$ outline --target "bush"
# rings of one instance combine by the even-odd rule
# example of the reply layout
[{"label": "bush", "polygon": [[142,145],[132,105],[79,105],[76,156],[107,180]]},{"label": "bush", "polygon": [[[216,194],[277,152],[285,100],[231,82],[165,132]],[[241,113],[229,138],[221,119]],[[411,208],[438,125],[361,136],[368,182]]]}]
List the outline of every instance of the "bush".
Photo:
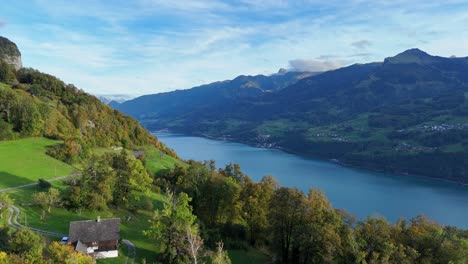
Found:
[{"label": "bush", "polygon": [[41,179],[38,180],[38,185],[40,188],[47,189],[51,187],[51,183],[41,178]]}]

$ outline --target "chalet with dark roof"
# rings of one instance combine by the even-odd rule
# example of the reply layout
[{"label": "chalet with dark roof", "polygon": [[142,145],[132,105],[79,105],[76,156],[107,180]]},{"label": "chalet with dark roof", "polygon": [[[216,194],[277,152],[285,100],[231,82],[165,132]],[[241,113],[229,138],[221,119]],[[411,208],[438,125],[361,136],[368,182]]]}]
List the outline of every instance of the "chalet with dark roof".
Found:
[{"label": "chalet with dark roof", "polygon": [[105,258],[118,257],[118,242],[120,238],[120,219],[116,218],[108,219],[101,219],[98,216],[97,220],[90,220],[70,222],[69,234],[68,239],[68,243],[73,245],[76,251],[94,256],[96,258]]}]

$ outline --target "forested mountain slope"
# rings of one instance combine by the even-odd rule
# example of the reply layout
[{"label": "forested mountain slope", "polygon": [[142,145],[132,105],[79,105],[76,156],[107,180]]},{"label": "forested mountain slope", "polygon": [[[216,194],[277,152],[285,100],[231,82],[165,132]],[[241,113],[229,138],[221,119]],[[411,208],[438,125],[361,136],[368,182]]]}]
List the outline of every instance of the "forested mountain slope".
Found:
[{"label": "forested mountain slope", "polygon": [[302,79],[318,73],[300,72],[285,72],[281,71],[271,76],[260,75],[252,76],[239,76],[232,80],[222,81],[200,86],[185,90],[181,90],[165,93],[142,96],[125,102],[121,104],[112,104],[113,107],[142,120],[158,118],[168,115],[183,115],[187,112],[202,111],[215,105],[221,105],[238,101],[244,98],[251,98],[278,91]]},{"label": "forested mountain slope", "polygon": [[[75,87],[71,84],[67,84],[55,77],[30,68],[21,68],[16,70],[10,61],[0,60],[0,140],[16,139],[21,137],[42,136],[49,138],[65,140],[63,146],[56,150],[58,157],[66,161],[87,157],[92,147],[122,146],[128,148],[146,145],[153,145],[175,155],[131,117],[124,115],[101,102],[96,98]],[[2,47],[0,51],[11,51],[11,46],[7,49]]]},{"label": "forested mountain slope", "polygon": [[[234,100],[221,102],[216,100],[203,108],[190,111],[161,113],[155,118],[146,118],[142,115],[135,115],[150,129],[166,128],[172,131],[216,137],[223,137],[238,141],[265,146],[282,148],[297,153],[329,159],[337,159],[344,163],[381,170],[423,175],[468,183],[468,58],[448,58],[432,56],[418,49],[411,49],[378,63],[358,64],[303,79],[277,92],[267,93],[254,97],[245,97]],[[166,104],[162,101],[153,106],[165,109]]]}]

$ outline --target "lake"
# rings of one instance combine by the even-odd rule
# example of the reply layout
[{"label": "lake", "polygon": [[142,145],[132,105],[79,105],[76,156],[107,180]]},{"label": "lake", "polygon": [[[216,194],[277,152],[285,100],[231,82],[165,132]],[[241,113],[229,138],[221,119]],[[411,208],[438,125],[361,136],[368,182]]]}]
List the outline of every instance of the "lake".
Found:
[{"label": "lake", "polygon": [[344,209],[361,219],[367,216],[383,216],[393,222],[402,217],[410,218],[422,213],[441,224],[455,226],[468,229],[468,188],[452,183],[420,177],[389,174],[349,168],[330,162],[305,158],[278,150],[254,147],[242,144],[198,137],[161,133],[156,133],[159,139],[177,152],[182,159],[204,160],[215,159],[219,168],[230,162],[240,164],[243,172],[250,176],[253,180],[258,181],[265,175],[272,175],[285,186],[296,187],[305,192],[312,188],[319,188],[324,192],[335,207]]}]

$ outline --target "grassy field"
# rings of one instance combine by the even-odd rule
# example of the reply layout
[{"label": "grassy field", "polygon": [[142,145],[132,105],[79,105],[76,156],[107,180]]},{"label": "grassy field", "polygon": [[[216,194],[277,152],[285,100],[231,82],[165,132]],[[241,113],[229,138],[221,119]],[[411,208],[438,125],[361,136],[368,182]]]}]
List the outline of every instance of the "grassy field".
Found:
[{"label": "grassy field", "polygon": [[[157,256],[158,249],[152,241],[144,236],[142,231],[148,228],[148,222],[151,218],[152,211],[139,210],[135,213],[122,209],[111,209],[99,212],[93,211],[69,211],[63,208],[53,208],[44,221],[41,218],[41,208],[32,205],[31,198],[35,192],[45,191],[36,185],[7,192],[14,201],[15,205],[21,209],[21,214],[18,220],[22,224],[41,229],[68,235],[69,223],[73,221],[96,219],[97,215],[103,218],[121,218],[121,238],[130,240],[136,245],[137,249],[136,263],[142,263],[143,259],[148,263],[154,263]],[[0,188],[4,188],[34,182],[41,178],[45,179],[70,174],[75,168],[50,157],[45,154],[46,147],[60,142],[41,138],[30,138],[21,140],[0,142]],[[182,162],[167,155],[160,155],[159,150],[150,146],[142,147],[145,151],[147,169],[154,175],[174,168],[175,164],[186,165]],[[234,264],[241,263],[267,263],[269,258],[258,251],[250,250],[246,251],[238,250],[231,250],[229,254]],[[127,247],[121,245],[119,249],[120,254],[118,258],[98,260],[98,263],[125,263],[127,256]],[[154,209],[161,209],[165,198],[163,194],[150,193],[149,198],[153,203]],[[52,182],[53,187],[63,191],[67,187],[63,181]],[[115,151],[110,148],[95,149],[96,154]],[[5,211],[3,219],[0,219],[0,226],[5,225],[9,214]],[[51,240],[60,240],[57,238],[47,238]]]},{"label": "grassy field", "polygon": [[[102,218],[121,218],[121,223],[120,230],[122,239],[127,239],[133,242],[137,248],[137,256],[136,263],[141,263],[143,258],[147,260],[147,263],[153,263],[149,260],[155,259],[157,250],[151,241],[144,236],[142,231],[148,228],[148,220],[152,217],[152,212],[140,210],[135,214],[127,210],[117,209],[111,209],[99,212],[95,211],[85,211],[79,212],[73,211],[69,211],[63,208],[52,208],[45,221],[40,220],[41,210],[39,207],[30,205],[31,201],[31,196],[36,192],[43,191],[37,186],[33,186],[14,190],[9,192],[9,195],[15,200],[15,204],[20,207],[22,212],[19,218],[19,222],[32,227],[64,234],[68,235],[69,223],[72,221],[96,219],[98,215]],[[125,263],[127,253],[127,249],[125,246],[120,249],[122,253],[120,257],[112,260],[99,261],[98,263]],[[163,195],[151,193],[150,197],[154,205],[154,209],[162,208]],[[61,181],[52,182],[53,187],[62,190],[67,186]]]},{"label": "grassy field", "polygon": [[[19,219],[20,223],[37,228],[67,235],[70,221],[96,219],[97,215],[103,218],[121,218],[121,238],[131,240],[137,246],[137,256],[136,263],[141,263],[143,259],[152,264],[158,251],[151,240],[144,237],[142,231],[148,228],[148,221],[152,215],[152,211],[139,210],[136,213],[121,209],[110,209],[102,212],[90,211],[77,212],[55,207],[43,222],[40,218],[41,210],[38,206],[31,206],[31,198],[33,194],[44,190],[37,186],[33,186],[10,191],[7,193],[14,199],[15,203],[22,211]],[[0,164],[1,171],[6,177],[0,178],[0,186],[9,187],[35,181],[39,178],[52,178],[55,174],[55,165],[57,165],[57,176],[69,174],[73,171],[72,167],[56,160],[44,154],[46,146],[59,143],[58,142],[41,138],[33,138],[21,140],[0,142]],[[167,155],[159,155],[159,151],[153,147],[144,147],[147,161],[147,168],[152,173],[156,173],[174,168],[175,163],[185,164]],[[98,263],[125,263],[127,252],[127,246],[121,246],[119,258],[98,261]],[[152,200],[154,209],[162,208],[164,196],[160,194],[152,193],[148,196]],[[51,182],[53,187],[63,191],[66,187],[63,181]],[[102,154],[106,152],[113,152],[112,148],[98,148],[94,150],[96,154]],[[52,171],[44,168],[43,164],[52,164]],[[0,220],[0,225],[4,224],[8,213],[5,213],[5,218]],[[27,163],[19,157],[26,157]],[[14,174],[16,177],[7,177]],[[15,156],[9,156],[11,152]]]},{"label": "grassy field", "polygon": [[27,138],[27,139],[4,141],[0,141],[0,189],[35,182],[40,178],[47,179],[67,175],[73,172],[74,168],[45,154],[47,146],[58,144],[60,142],[43,138]]},{"label": "grassy field", "polygon": [[161,155],[160,151],[154,147],[152,146],[142,148],[145,150],[146,163],[146,167],[152,175],[154,175],[163,172],[168,171],[174,168],[175,164],[177,164],[181,166],[185,166],[187,165],[183,162],[172,157],[168,155]]}]

